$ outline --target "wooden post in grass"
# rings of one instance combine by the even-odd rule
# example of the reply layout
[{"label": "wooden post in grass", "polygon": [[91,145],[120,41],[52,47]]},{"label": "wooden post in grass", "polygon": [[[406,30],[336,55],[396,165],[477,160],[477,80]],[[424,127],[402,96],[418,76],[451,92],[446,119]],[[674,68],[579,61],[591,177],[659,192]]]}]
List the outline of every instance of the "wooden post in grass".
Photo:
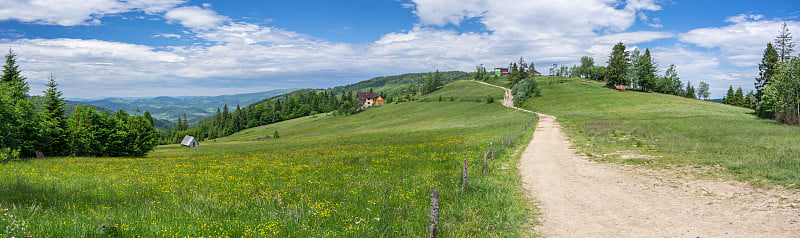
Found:
[{"label": "wooden post in grass", "polygon": [[508,144],[511,145],[511,137],[509,132],[508,135]]},{"label": "wooden post in grass", "polygon": [[439,205],[439,190],[431,190],[431,207],[430,216],[429,233],[429,237],[432,237],[431,238],[436,236],[438,232],[438,227]]},{"label": "wooden post in grass", "polygon": [[490,146],[491,160],[494,161],[494,157],[493,144],[494,143],[490,142]]},{"label": "wooden post in grass", "polygon": [[468,158],[467,160],[465,157],[463,166],[462,183],[462,191],[465,191],[467,185],[468,165]]},{"label": "wooden post in grass", "polygon": [[500,138],[501,143],[501,147],[504,147],[505,143],[505,140],[504,135],[501,135],[501,140]]},{"label": "wooden post in grass", "polygon": [[483,172],[486,173],[488,168],[487,165],[487,151],[484,151],[483,158]]}]

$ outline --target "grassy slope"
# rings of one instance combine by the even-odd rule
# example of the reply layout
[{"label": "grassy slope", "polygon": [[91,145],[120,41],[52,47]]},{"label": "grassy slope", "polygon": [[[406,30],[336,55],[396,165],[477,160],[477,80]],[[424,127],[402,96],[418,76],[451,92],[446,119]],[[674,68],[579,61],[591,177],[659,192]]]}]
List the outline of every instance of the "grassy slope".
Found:
[{"label": "grassy slope", "polygon": [[453,82],[446,85],[446,90],[438,90],[426,95],[420,97],[420,99],[427,101],[437,101],[440,96],[443,101],[449,101],[451,98],[456,101],[476,101],[483,102],[490,96],[496,100],[503,99],[504,92],[502,89],[494,87],[475,86],[479,84],[475,82],[462,80]]},{"label": "grassy slope", "polygon": [[[525,143],[506,148],[494,147],[498,156],[491,176],[480,173],[479,159],[489,142],[496,142],[499,135],[518,130],[531,116],[499,105],[474,102],[412,102],[382,106],[351,116],[312,116],[246,130],[228,137],[202,143],[199,149],[163,145],[147,158],[52,158],[0,165],[0,212],[0,216],[15,215],[36,236],[104,236],[110,233],[122,236],[227,236],[326,237],[330,236],[401,237],[426,236],[431,188],[441,190],[440,228],[444,237],[515,237],[525,235],[532,210],[525,198],[515,164],[518,158],[510,156],[510,152],[521,149]],[[461,192],[460,165],[465,157],[470,159],[470,181],[466,192]],[[493,88],[472,83],[479,93],[494,92]],[[99,228],[98,222],[108,223],[108,217],[117,228]],[[282,136],[278,139],[258,139],[262,136],[271,136],[276,129]],[[454,84],[445,87],[443,92],[464,89]],[[0,229],[12,224],[5,220],[0,222]],[[531,136],[523,136],[517,141],[527,141]]]},{"label": "grassy slope", "polygon": [[[587,153],[597,157],[618,151],[632,150],[644,154],[663,157],[644,159],[624,160],[631,163],[646,163],[653,162],[669,166],[698,165],[704,166],[721,165],[729,172],[749,181],[763,180],[800,189],[800,143],[800,128],[754,117],[748,109],[660,94],[628,91],[622,92],[606,89],[602,83],[588,84],[574,79],[560,84],[539,83],[543,96],[528,101],[524,107],[556,116],[566,128],[574,143]],[[607,156],[603,159],[618,161],[618,156]]]}]

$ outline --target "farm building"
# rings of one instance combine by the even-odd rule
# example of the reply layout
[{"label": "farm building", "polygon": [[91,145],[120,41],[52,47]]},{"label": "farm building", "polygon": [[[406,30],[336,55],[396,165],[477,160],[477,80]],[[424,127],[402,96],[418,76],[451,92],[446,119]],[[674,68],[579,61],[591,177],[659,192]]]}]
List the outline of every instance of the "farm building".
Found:
[{"label": "farm building", "polygon": [[494,71],[496,76],[509,76],[509,69],[507,68],[495,68]]},{"label": "farm building", "polygon": [[384,100],[381,96],[376,93],[372,92],[358,92],[357,94],[357,98],[359,99],[363,99],[365,100],[364,104],[361,108],[362,110],[373,106],[373,105],[378,106],[382,105],[384,104]]},{"label": "farm building", "polygon": [[186,135],[182,141],[181,144],[183,146],[189,147],[191,148],[195,148],[199,147],[199,144],[197,140],[192,136]]}]

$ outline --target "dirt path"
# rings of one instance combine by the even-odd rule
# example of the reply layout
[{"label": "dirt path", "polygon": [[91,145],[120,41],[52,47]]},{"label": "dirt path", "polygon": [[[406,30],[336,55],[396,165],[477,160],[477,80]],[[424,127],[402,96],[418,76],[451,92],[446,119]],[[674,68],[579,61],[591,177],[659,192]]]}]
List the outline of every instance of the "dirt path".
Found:
[{"label": "dirt path", "polygon": [[[613,164],[603,164],[592,162],[575,154],[554,117],[540,114],[540,119],[531,142],[523,153],[519,167],[525,187],[537,201],[542,213],[542,224],[535,229],[547,237],[800,237],[800,195],[795,191],[756,189],[743,183],[720,180],[703,180],[692,178],[678,179],[678,174],[694,172],[681,170],[659,171],[638,167]],[[509,93],[503,104],[511,107]]]}]

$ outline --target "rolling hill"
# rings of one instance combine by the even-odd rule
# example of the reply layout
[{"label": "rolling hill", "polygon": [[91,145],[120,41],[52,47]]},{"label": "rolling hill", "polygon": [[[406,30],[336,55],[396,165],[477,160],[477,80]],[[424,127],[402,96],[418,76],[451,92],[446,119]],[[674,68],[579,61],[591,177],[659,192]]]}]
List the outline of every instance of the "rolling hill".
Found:
[{"label": "rolling hill", "polygon": [[168,97],[164,96],[149,98],[108,98],[78,102],[72,100],[72,103],[79,103],[109,109],[113,111],[121,109],[131,112],[138,110],[143,111],[149,111],[154,119],[159,119],[174,122],[185,113],[188,119],[191,121],[206,117],[216,113],[217,108],[221,108],[226,104],[230,107],[235,107],[237,104],[243,106],[268,98],[294,91],[291,89],[281,89],[255,93],[228,95],[214,96]]}]

